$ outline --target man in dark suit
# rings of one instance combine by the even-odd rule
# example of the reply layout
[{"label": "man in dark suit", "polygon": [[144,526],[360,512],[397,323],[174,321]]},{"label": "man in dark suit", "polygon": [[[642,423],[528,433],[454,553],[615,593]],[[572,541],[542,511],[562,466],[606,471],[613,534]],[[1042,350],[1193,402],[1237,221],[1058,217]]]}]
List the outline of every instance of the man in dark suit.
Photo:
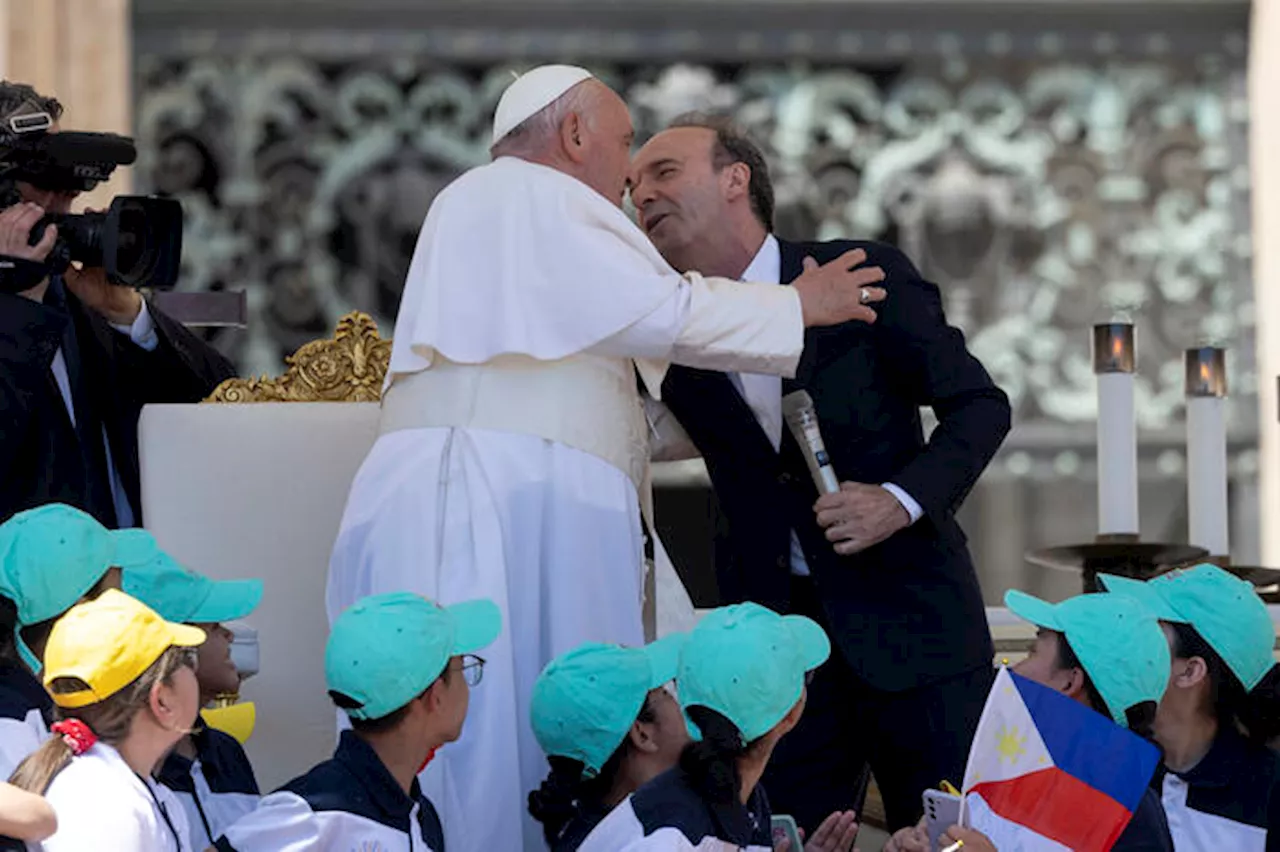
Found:
[{"label": "man in dark suit", "polygon": [[[109,283],[103,268],[71,268],[16,291],[0,292],[0,523],[22,510],[53,501],[77,506],[111,528],[141,525],[137,424],[142,405],[153,402],[196,402],[208,395],[221,381],[234,375],[232,364],[202,340],[146,302],[136,290]],[[42,263],[53,245],[53,229],[44,229],[38,244],[28,245],[28,233],[45,212],[66,213],[77,193],[17,182],[23,202],[0,211],[0,255]],[[47,114],[56,122],[63,108],[55,99],[43,97],[26,85],[0,82],[0,119],[7,121],[16,116]]]},{"label": "man in dark suit", "polygon": [[[776,813],[791,813],[809,832],[831,811],[861,807],[868,765],[878,782],[892,829],[915,823],[922,811],[921,792],[945,779],[960,783],[972,734],[991,682],[993,651],[976,575],[954,515],[1011,427],[1008,399],[966,349],[961,333],[946,324],[938,287],[924,280],[901,251],[881,243],[843,240],[798,245],[772,236],[773,194],[764,157],[755,145],[727,121],[688,115],[648,142],[634,160],[630,193],[645,231],[675,268],[754,281],[788,283],[808,265],[860,247],[885,272],[887,295],[875,324],[850,324],[806,332],[805,348],[794,381],[673,367],[663,386],[663,398],[705,459],[722,517],[714,555],[722,601],[754,600],[781,612],[807,614],[823,623],[839,652],[816,673],[800,726],[779,743],[764,780]],[[819,498],[799,447],[781,421],[781,396],[798,388],[810,392],[841,491]],[[931,406],[940,422],[927,443],[923,437],[919,407]]]}]

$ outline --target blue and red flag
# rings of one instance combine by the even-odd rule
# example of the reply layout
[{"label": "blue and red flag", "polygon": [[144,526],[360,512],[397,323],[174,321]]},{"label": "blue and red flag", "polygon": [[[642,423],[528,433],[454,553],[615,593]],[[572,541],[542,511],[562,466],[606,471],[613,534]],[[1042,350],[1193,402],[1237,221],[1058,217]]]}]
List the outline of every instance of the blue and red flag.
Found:
[{"label": "blue and red flag", "polygon": [[1000,668],[977,729],[964,777],[964,824],[987,835],[999,850],[1101,852],[1109,851],[1131,819],[1161,759],[1157,747],[1074,699]]}]

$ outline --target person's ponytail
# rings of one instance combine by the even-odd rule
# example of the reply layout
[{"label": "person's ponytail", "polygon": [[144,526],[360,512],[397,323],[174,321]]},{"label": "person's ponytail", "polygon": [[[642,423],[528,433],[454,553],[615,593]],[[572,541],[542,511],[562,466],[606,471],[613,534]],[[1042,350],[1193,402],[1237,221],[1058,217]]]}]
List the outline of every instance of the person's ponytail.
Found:
[{"label": "person's ponytail", "polygon": [[551,770],[539,788],[528,793],[528,813],[543,826],[543,832],[549,846],[553,846],[568,825],[579,813],[579,802],[584,766],[580,761],[558,756],[548,758]]},{"label": "person's ponytail", "polygon": [[[624,761],[632,749],[629,733],[598,772],[592,776],[587,776],[583,762],[562,756],[549,756],[550,773],[538,789],[530,792],[527,801],[527,809],[531,816],[543,826],[544,836],[549,846],[554,847],[572,821],[586,810],[600,811],[607,810],[607,801],[622,770]],[[637,716],[637,722],[654,723],[657,717],[646,697]]]},{"label": "person's ponytail", "polygon": [[8,780],[10,784],[23,790],[43,796],[55,777],[69,764],[74,754],[72,747],[62,736],[52,735],[34,752],[29,755],[22,761]]},{"label": "person's ponytail", "polygon": [[749,745],[736,725],[720,713],[702,706],[692,706],[685,709],[689,718],[701,731],[701,739],[686,745],[680,756],[679,765],[692,787],[707,803],[722,804],[737,802],[740,796],[741,780],[738,762],[747,752]]}]

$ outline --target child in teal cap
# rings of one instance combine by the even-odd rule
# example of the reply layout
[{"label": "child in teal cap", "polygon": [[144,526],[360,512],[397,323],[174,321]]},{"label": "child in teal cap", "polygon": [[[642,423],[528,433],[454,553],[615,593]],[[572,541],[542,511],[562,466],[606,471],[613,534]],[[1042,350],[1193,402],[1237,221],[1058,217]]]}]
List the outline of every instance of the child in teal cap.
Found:
[{"label": "child in teal cap", "polygon": [[[156,611],[164,620],[200,627],[208,637],[198,650],[197,673],[202,708],[222,695],[238,693],[241,676],[231,658],[232,634],[222,623],[247,618],[260,603],[264,588],[261,580],[213,580],[187,568],[160,549],[148,533],[136,529],[131,548],[120,548],[123,590]],[[232,824],[256,808],[261,797],[253,768],[242,746],[235,738],[198,720],[193,731],[182,738],[159,767],[157,779],[174,792],[186,811],[192,849],[206,849]]]},{"label": "child in teal cap", "polygon": [[552,660],[535,681],[531,703],[531,721],[535,737],[547,757],[552,771],[539,789],[529,794],[529,811],[542,825],[551,852],[574,852],[602,817],[637,788],[675,766],[690,736],[676,698],[663,687],[674,680],[685,635],[676,633],[641,648],[595,643],[584,644]]},{"label": "child in teal cap", "polygon": [[[1004,596],[1010,612],[1040,628],[1026,658],[1012,668],[1015,673],[1057,690],[1152,741],[1156,708],[1168,681],[1170,659],[1167,641],[1155,617],[1133,601],[1106,594],[1085,594],[1054,604],[1013,589]],[[1114,852],[1172,852],[1173,845],[1165,815],[1158,796],[1148,789],[1129,823],[1112,848]]]},{"label": "child in teal cap", "polygon": [[13,516],[0,527],[0,594],[14,602],[18,627],[17,650],[26,662],[38,672],[45,642],[54,622],[79,601],[94,598],[107,588],[121,588],[118,552],[121,536],[108,530],[86,512],[63,504],[48,504]]},{"label": "child in teal cap", "polygon": [[117,557],[117,536],[84,511],[62,504],[50,504],[16,514],[0,526],[0,659],[0,777],[7,778],[22,760],[46,740],[53,713],[53,703],[37,677],[48,636],[56,620],[80,601],[94,599],[104,590],[121,586]]},{"label": "child in teal cap", "polygon": [[[716,609],[703,616],[681,650],[676,678],[679,700],[698,738],[682,751],[678,766],[640,787],[600,822],[578,849],[582,852],[707,847],[703,844],[753,850],[773,850],[770,808],[759,781],[778,741],[797,724],[804,710],[808,673],[827,661],[831,643],[818,623],[802,616],[782,616],[752,602]],[[849,850],[858,829],[852,812],[832,814],[815,833],[810,843],[815,848]]]},{"label": "child in teal cap", "polygon": [[331,699],[351,718],[351,729],[343,732],[334,757],[262,799],[258,809],[235,823],[217,840],[216,849],[240,852],[275,852],[282,849],[420,849],[443,852],[443,830],[434,806],[422,793],[417,777],[438,748],[460,737],[469,702],[469,688],[479,683],[484,661],[474,654],[495,641],[502,629],[501,611],[491,600],[476,600],[443,607],[414,593],[402,592],[364,597],[335,619],[325,650],[325,673]]},{"label": "child in teal cap", "polygon": [[1264,850],[1275,820],[1280,820],[1280,759],[1267,745],[1280,731],[1280,701],[1277,696],[1278,672],[1274,658],[1276,631],[1266,607],[1251,584],[1215,566],[1207,564],[1168,573],[1146,582],[1106,575],[1098,578],[1110,593],[1133,598],[1160,619],[1169,642],[1172,659],[1170,682],[1156,714],[1155,737],[1164,750],[1164,771],[1160,786],[1177,850]]}]

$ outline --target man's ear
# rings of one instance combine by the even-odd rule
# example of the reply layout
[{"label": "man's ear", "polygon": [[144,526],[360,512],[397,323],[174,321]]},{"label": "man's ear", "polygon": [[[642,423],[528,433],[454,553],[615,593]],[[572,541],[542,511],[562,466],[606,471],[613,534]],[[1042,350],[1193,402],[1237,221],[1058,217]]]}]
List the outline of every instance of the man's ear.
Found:
[{"label": "man's ear", "polygon": [[[446,688],[443,676],[434,681],[431,685],[420,697],[422,701],[424,709],[431,713],[435,713],[439,711],[445,700],[444,692]],[[451,676],[461,676],[461,672],[450,672]]]},{"label": "man's ear", "polygon": [[580,115],[576,111],[570,113],[560,124],[560,138],[561,146],[566,155],[572,162],[579,163],[585,159],[586,153],[584,142],[585,134],[584,124]]},{"label": "man's ear", "polygon": [[751,171],[749,166],[745,163],[737,162],[725,167],[721,172],[721,181],[726,200],[733,201],[749,194]]}]

